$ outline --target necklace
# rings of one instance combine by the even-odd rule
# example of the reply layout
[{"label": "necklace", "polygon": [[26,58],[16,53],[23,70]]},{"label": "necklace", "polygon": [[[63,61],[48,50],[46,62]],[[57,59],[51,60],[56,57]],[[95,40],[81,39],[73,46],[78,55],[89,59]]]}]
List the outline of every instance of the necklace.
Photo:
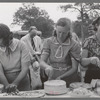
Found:
[{"label": "necklace", "polygon": [[58,58],[62,58],[63,54],[63,52],[62,45],[60,45],[57,50],[55,54],[55,57]]}]

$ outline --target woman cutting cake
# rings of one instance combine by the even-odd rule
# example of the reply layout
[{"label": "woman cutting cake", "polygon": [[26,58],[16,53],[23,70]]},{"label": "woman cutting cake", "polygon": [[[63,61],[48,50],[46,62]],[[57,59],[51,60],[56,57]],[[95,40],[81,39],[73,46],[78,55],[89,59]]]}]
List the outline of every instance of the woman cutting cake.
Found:
[{"label": "woman cutting cake", "polygon": [[55,32],[53,36],[49,38],[46,39],[43,46],[43,53],[42,51],[40,66],[41,64],[41,73],[42,81],[44,81],[44,76],[43,78],[44,74],[47,78],[48,79],[52,79],[52,80],[56,79],[61,80],[61,79],[66,81],[68,87],[70,83],[74,82],[79,81],[79,77],[77,73],[78,69],[78,62],[80,58],[80,50],[81,48],[77,42],[71,38],[71,21],[67,18],[61,18],[57,21],[55,29],[54,33]]}]

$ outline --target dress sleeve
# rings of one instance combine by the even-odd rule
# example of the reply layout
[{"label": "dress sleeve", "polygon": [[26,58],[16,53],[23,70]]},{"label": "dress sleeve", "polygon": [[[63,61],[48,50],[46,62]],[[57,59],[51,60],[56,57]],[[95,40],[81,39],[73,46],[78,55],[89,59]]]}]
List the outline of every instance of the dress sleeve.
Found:
[{"label": "dress sleeve", "polygon": [[75,42],[70,51],[71,57],[75,59],[76,61],[80,61],[81,57],[81,47],[78,43],[74,41]]},{"label": "dress sleeve", "polygon": [[21,43],[20,47],[21,45],[21,63],[26,63],[31,61],[31,60],[30,56],[29,51],[24,42],[21,41],[20,43]]},{"label": "dress sleeve", "polygon": [[87,49],[88,51],[89,47],[90,39],[86,39],[86,41],[85,39],[82,45],[82,49]]},{"label": "dress sleeve", "polygon": [[44,40],[42,52],[42,55],[40,56],[47,55],[47,57],[50,53],[50,41],[51,40],[48,39]]}]

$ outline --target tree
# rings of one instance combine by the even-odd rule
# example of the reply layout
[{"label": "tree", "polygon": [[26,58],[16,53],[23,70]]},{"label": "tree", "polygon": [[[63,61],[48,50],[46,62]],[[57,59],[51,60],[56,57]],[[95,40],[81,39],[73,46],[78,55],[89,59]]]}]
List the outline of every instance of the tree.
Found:
[{"label": "tree", "polygon": [[43,35],[43,37],[46,37],[51,36],[53,30],[53,26],[54,24],[53,20],[50,19],[48,14],[45,10],[41,10],[39,7],[35,7],[34,3],[23,3],[23,7],[20,7],[17,11],[17,13],[16,11],[13,17],[14,19],[13,18],[13,23],[11,24],[15,25],[13,24],[21,25],[21,29],[24,30],[28,30],[30,26],[36,26],[39,31],[42,31]]},{"label": "tree", "polygon": [[65,12],[69,9],[77,10],[79,13],[78,19],[81,23],[81,31],[82,43],[84,39],[84,37],[83,28],[87,22],[88,23],[90,20],[91,19],[92,19],[99,16],[100,4],[98,3],[72,3],[74,4],[62,5],[59,7]]}]

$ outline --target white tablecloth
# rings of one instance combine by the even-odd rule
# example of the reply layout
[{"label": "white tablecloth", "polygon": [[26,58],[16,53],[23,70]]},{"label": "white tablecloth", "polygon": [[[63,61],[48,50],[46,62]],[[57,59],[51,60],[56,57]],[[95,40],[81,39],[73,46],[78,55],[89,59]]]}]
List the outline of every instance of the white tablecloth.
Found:
[{"label": "white tablecloth", "polygon": [[[39,91],[43,93],[43,95],[39,96],[39,98],[100,98],[100,95],[95,94],[97,93],[92,92],[91,96],[83,96],[85,97],[81,96],[72,96],[71,97],[70,92],[64,93],[66,94],[58,95],[51,95],[45,94],[45,91],[43,90],[33,90],[35,91]],[[35,97],[29,96],[24,97],[13,95],[15,96],[11,96],[7,95],[9,96],[4,96],[4,93],[0,93],[0,98],[35,98]],[[38,96],[36,97],[37,98],[38,98]],[[29,92],[31,92],[30,90]],[[27,92],[27,91],[26,90],[26,92]]]}]

